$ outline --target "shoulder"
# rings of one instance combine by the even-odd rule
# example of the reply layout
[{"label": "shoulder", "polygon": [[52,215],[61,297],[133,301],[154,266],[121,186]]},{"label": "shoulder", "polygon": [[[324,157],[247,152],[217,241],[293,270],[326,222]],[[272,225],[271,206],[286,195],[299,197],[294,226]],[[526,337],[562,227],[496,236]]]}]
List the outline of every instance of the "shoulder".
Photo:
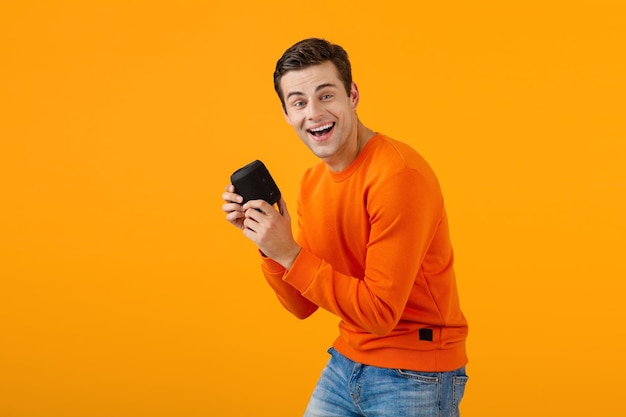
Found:
[{"label": "shoulder", "polygon": [[318,162],[318,163],[306,169],[302,177],[302,182],[315,181],[320,179],[326,175],[328,170],[323,162]]},{"label": "shoulder", "polygon": [[364,184],[366,199],[367,209],[373,219],[404,219],[408,213],[420,213],[424,217],[429,212],[438,219],[441,215],[443,206],[443,197],[439,182],[433,170],[424,157],[411,146],[406,143],[386,137],[382,137],[374,143],[374,147],[367,161],[362,167],[361,172],[365,179]]},{"label": "shoulder", "polygon": [[408,175],[413,176],[416,174],[425,180],[436,181],[436,176],[432,168],[425,158],[414,148],[407,143],[379,134],[373,144],[369,157],[366,162],[367,167],[365,171],[372,175],[381,176],[399,176]]}]

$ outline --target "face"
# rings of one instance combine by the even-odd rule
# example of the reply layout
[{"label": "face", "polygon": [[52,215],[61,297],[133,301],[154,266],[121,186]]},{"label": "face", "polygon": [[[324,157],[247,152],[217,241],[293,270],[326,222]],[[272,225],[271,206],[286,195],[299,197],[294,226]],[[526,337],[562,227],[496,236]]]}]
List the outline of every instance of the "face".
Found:
[{"label": "face", "polygon": [[281,82],[281,88],[285,98],[285,116],[288,123],[293,127],[300,138],[315,155],[320,158],[334,171],[339,171],[343,169],[355,158],[358,151],[357,133],[358,129],[358,120],[356,113],[359,97],[357,86],[353,83],[349,96],[346,92],[343,82],[339,79],[336,68],[332,62],[328,61],[321,64],[308,67],[301,70],[290,71],[283,75]]}]

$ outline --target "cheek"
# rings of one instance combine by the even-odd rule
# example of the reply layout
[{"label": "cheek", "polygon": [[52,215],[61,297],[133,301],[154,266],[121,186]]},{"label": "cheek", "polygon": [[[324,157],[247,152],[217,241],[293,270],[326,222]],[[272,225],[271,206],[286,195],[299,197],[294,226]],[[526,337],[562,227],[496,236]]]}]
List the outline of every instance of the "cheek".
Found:
[{"label": "cheek", "polygon": [[283,114],[285,118],[285,120],[289,125],[293,125],[291,121],[291,118],[288,113],[287,113],[283,111]]},{"label": "cheek", "polygon": [[299,127],[301,125],[302,121],[302,117],[297,116],[299,115],[295,115],[292,113],[284,113],[285,117],[287,123],[295,128]]}]

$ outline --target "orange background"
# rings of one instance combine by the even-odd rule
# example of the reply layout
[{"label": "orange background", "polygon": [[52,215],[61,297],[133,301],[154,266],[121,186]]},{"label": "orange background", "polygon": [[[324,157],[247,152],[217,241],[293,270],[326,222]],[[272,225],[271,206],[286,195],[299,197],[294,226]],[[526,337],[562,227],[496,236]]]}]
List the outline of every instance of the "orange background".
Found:
[{"label": "orange background", "polygon": [[327,358],[325,351],[336,335],[336,319],[324,311],[303,322],[284,312],[262,278],[256,248],[224,220],[219,197],[233,170],[258,157],[268,165],[294,213],[299,177],[314,160],[284,120],[272,87],[273,66],[281,53],[295,41],[319,35],[344,46],[350,54],[361,95],[359,114],[367,126],[414,145],[432,164],[441,180],[449,212],[463,307],[470,322],[470,381],[462,407],[463,416],[614,416],[624,412],[622,398],[626,368],[624,253],[626,238],[626,3],[614,0],[503,2],[359,2],[141,1],[6,1],[0,8],[0,234],[0,417],[148,416],[299,416]]}]

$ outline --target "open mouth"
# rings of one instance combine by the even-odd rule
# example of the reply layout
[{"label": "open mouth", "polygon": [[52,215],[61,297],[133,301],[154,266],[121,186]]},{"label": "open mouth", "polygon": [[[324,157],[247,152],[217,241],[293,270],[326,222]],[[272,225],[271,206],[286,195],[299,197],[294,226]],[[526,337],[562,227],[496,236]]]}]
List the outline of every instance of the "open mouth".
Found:
[{"label": "open mouth", "polygon": [[321,137],[328,133],[334,128],[335,124],[336,123],[329,123],[322,126],[316,128],[310,129],[307,131],[312,135],[317,137]]}]

